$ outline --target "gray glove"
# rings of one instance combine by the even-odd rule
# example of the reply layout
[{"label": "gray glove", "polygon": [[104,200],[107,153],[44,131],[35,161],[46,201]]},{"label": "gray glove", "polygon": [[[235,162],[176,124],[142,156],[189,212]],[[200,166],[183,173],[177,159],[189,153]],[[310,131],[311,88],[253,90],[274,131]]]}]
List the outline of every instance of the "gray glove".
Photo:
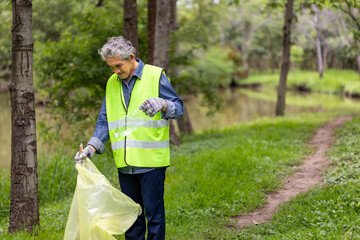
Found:
[{"label": "gray glove", "polygon": [[152,97],[142,103],[139,108],[141,110],[151,117],[153,117],[156,113],[160,111],[166,107],[166,103],[164,99]]},{"label": "gray glove", "polygon": [[76,155],[75,156],[75,163],[79,163],[82,164],[84,159],[87,157],[91,159],[93,156],[95,152],[93,148],[91,146],[87,146],[83,151],[81,155],[80,154],[78,151]]}]

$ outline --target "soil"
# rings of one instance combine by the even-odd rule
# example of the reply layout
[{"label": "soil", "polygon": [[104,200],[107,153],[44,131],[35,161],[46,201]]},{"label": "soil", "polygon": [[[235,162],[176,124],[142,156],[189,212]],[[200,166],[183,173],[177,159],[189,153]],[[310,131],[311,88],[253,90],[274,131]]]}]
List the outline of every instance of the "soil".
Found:
[{"label": "soil", "polygon": [[309,144],[316,147],[317,150],[310,156],[302,161],[300,165],[293,167],[297,172],[287,179],[286,179],[282,188],[269,194],[265,206],[247,214],[236,216],[232,218],[236,223],[239,228],[245,228],[251,225],[256,225],[271,220],[273,214],[277,211],[279,204],[286,202],[300,193],[307,192],[309,189],[322,183],[321,173],[330,163],[326,153],[332,145],[334,140],[333,133],[335,128],[342,126],[346,121],[351,119],[351,116],[344,116],[336,119],[324,126],[318,129]]}]

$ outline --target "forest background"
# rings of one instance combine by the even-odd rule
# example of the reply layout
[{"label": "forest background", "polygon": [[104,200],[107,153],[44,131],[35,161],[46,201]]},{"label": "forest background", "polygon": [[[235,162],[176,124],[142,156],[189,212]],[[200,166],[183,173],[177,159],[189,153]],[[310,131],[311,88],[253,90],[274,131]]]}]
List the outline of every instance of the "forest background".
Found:
[{"label": "forest background", "polygon": [[[39,0],[33,3],[34,75],[34,80],[37,108],[41,110],[37,120],[39,141],[46,146],[44,152],[56,155],[63,153],[58,149],[73,149],[81,141],[91,138],[98,111],[104,98],[106,81],[111,71],[100,59],[97,51],[104,43],[108,37],[123,35],[124,10],[122,1],[72,1],[68,0],[50,1]],[[207,107],[207,113],[211,116],[227,104],[218,93],[222,90],[238,87],[263,85],[275,89],[279,79],[279,69],[281,65],[285,1],[217,1],[177,0],[176,21],[172,22],[167,72],[176,90],[186,101],[193,96]],[[307,1],[294,1],[294,19],[291,31],[291,61],[288,88],[308,92],[334,93],[350,97],[360,96],[359,17],[360,13],[356,1],[312,1],[315,5]],[[0,28],[0,89],[5,92],[10,81],[11,63],[11,1],[0,2],[2,24]],[[139,56],[144,62],[151,62],[148,43],[148,1],[137,1],[138,16]],[[193,132],[190,115],[186,115],[182,120],[178,121],[177,132],[182,138],[182,143],[193,141],[183,136]],[[40,199],[47,201],[57,197],[55,193],[48,195],[40,191]],[[63,157],[55,157],[54,165],[62,161]],[[178,159],[184,153],[175,151]],[[252,93],[267,98],[265,93]],[[7,202],[1,201],[2,206],[6,208]],[[69,187],[63,197],[69,196]],[[183,212],[178,209],[177,219]],[[229,212],[237,211],[231,208]]]},{"label": "forest background", "polygon": [[[213,113],[223,105],[218,94],[218,89],[241,84],[246,79],[258,73],[277,73],[281,64],[281,58],[284,10],[284,3],[280,1],[264,1],[260,0],[246,1],[185,1],[177,1],[177,22],[173,23],[170,42],[168,73],[177,92],[181,95],[200,95],[201,103],[210,107],[209,114]],[[80,1],[60,0],[51,2],[40,0],[33,3],[34,73],[34,81],[37,103],[51,107],[52,119],[57,115],[69,123],[82,123],[77,128],[94,124],[99,106],[103,99],[107,77],[112,73],[99,59],[97,51],[109,37],[123,35],[123,3],[119,1]],[[295,1],[291,45],[291,70],[318,71],[322,76],[325,69],[351,69],[360,73],[359,28],[358,9],[343,7],[345,9],[327,8],[325,3],[320,9],[303,1]],[[1,10],[0,65],[2,82],[10,79],[11,55],[11,4],[7,1],[2,1],[0,6]],[[147,1],[141,1],[137,2],[138,16],[139,56],[144,62],[148,62],[147,28]],[[297,83],[296,88],[309,91],[306,79]],[[40,123],[39,127],[51,137],[57,137],[48,127]],[[353,95],[359,94],[360,90],[356,88],[347,92]],[[355,14],[355,21],[349,13]],[[190,130],[181,128],[186,132]]]}]

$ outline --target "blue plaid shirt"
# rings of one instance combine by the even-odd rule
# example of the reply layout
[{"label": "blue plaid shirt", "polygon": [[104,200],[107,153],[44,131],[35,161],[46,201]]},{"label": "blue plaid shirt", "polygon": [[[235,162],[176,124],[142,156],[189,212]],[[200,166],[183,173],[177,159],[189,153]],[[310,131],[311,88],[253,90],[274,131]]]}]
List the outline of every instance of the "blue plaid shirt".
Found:
[{"label": "blue plaid shirt", "polygon": [[[176,93],[166,75],[163,72],[160,79],[159,97],[165,99],[167,104],[167,108],[166,112],[162,112],[162,118],[169,119],[176,119],[180,118],[183,114],[183,101]],[[101,108],[98,117],[95,130],[94,135],[90,140],[88,144],[94,146],[96,149],[96,153],[101,154],[105,148],[104,144],[109,140],[109,135],[107,118],[106,111],[106,97],[105,97]],[[141,78],[143,70],[144,64],[140,59],[136,59],[139,63],[134,73],[130,78],[129,83],[122,79],[118,78],[119,81],[122,80],[123,93],[126,105],[128,107],[131,95],[131,93],[137,78]],[[125,173],[132,174],[148,172],[154,168],[145,168],[126,166],[128,167],[120,168],[120,172]]]}]

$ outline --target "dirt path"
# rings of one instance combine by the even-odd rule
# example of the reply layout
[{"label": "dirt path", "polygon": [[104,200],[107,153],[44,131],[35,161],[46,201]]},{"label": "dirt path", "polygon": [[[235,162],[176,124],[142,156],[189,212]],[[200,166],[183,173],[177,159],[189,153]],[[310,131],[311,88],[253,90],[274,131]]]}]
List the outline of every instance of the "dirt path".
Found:
[{"label": "dirt path", "polygon": [[307,158],[298,166],[293,168],[298,171],[286,180],[282,188],[277,191],[270,193],[268,196],[267,202],[265,206],[248,214],[234,217],[233,218],[241,229],[254,224],[259,224],[268,221],[272,218],[272,214],[276,212],[278,205],[289,200],[293,197],[302,192],[306,192],[311,188],[322,183],[321,173],[330,162],[327,157],[326,153],[330,148],[334,141],[333,134],[334,129],[343,125],[345,121],[350,120],[352,116],[346,116],[344,117],[339,117],[326,125],[318,129],[309,144],[318,148],[315,153]]}]

